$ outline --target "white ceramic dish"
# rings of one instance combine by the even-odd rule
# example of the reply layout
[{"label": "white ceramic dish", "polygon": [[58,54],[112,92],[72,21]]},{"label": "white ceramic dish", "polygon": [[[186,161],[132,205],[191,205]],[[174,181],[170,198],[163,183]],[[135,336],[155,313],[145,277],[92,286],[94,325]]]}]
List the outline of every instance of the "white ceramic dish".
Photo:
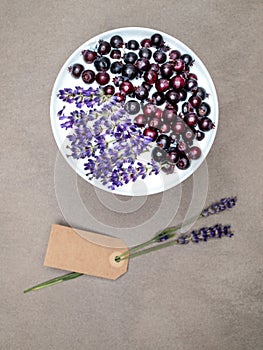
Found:
[{"label": "white ceramic dish", "polygon": [[[138,27],[129,27],[125,28],[120,28],[100,34],[90,39],[78,48],[67,60],[61,69],[57,77],[52,91],[50,108],[51,124],[54,136],[59,149],[68,163],[81,177],[95,186],[106,191],[121,195],[136,196],[143,196],[158,193],[171,188],[177,185],[185,180],[194,173],[204,160],[209,152],[214,141],[218,125],[218,100],[215,87],[209,73],[203,63],[192,50],[180,41],[169,35],[158,30]],[[163,37],[165,41],[172,49],[176,49],[183,53],[189,53],[195,60],[192,70],[190,71],[198,75],[198,86],[204,87],[209,94],[207,101],[211,108],[211,115],[208,116],[215,123],[215,128],[207,133],[205,138],[198,145],[202,151],[202,157],[197,160],[191,162],[191,166],[185,170],[178,170],[173,174],[167,175],[161,172],[157,175],[148,176],[143,180],[139,180],[120,187],[113,191],[108,189],[108,187],[103,185],[97,180],[88,180],[84,170],[84,166],[85,160],[75,160],[71,157],[67,157],[68,151],[66,148],[67,142],[66,136],[69,132],[61,128],[57,113],[66,104],[57,98],[58,89],[71,88],[78,86],[89,87],[89,85],[84,84],[81,79],[77,80],[72,77],[68,72],[68,67],[77,62],[87,66],[82,57],[81,52],[86,49],[94,49],[100,39],[109,41],[112,36],[117,34],[123,37],[125,43],[132,38],[140,42],[144,38],[150,37],[155,33],[160,33]],[[149,159],[149,154],[139,159],[143,161]]]}]

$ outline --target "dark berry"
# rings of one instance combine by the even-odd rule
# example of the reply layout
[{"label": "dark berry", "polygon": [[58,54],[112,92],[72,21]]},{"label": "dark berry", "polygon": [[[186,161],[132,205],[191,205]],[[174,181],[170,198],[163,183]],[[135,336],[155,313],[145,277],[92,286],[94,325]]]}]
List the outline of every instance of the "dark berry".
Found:
[{"label": "dark berry", "polygon": [[97,57],[97,53],[95,51],[89,50],[86,50],[82,51],[84,61],[89,64],[93,63],[94,61]]},{"label": "dark berry", "polygon": [[139,52],[140,59],[141,58],[151,59],[152,55],[152,51],[150,49],[146,48],[142,48]]},{"label": "dark berry", "polygon": [[192,65],[193,61],[194,61],[192,57],[188,54],[183,54],[182,56],[181,54],[181,58],[184,62],[186,66]]},{"label": "dark berry", "polygon": [[164,133],[169,133],[171,129],[170,123],[162,123],[160,127],[161,132]]},{"label": "dark berry", "polygon": [[196,80],[194,79],[188,79],[186,82],[185,89],[188,91],[192,91],[196,88],[198,84]]},{"label": "dark berry", "polygon": [[185,64],[183,60],[179,58],[180,59],[176,59],[174,63],[174,69],[176,72],[180,72],[184,70],[185,66]]},{"label": "dark berry", "polygon": [[187,91],[184,89],[182,89],[179,91],[180,101],[185,101],[187,97]]},{"label": "dark berry", "polygon": [[140,44],[142,45],[140,46],[147,48],[151,47],[151,40],[148,38],[144,39],[143,39]]},{"label": "dark berry", "polygon": [[119,89],[121,90],[119,91],[127,95],[131,94],[134,90],[134,87],[132,83],[128,81],[123,81],[125,82],[122,82]]},{"label": "dark berry", "polygon": [[141,85],[141,86],[136,88],[134,92],[135,92],[135,94],[136,98],[142,101],[143,100],[147,99],[149,95],[149,93],[147,89]]},{"label": "dark berry", "polygon": [[201,149],[199,147],[195,146],[191,147],[188,153],[188,157],[191,159],[195,160],[199,158],[200,158],[201,154]]},{"label": "dark berry", "polygon": [[129,40],[127,43],[126,47],[130,50],[138,50],[139,48],[139,43],[135,40]]},{"label": "dark berry", "polygon": [[188,101],[189,101],[189,102],[194,108],[198,108],[202,102],[202,100],[200,96],[194,96],[196,95],[192,96],[191,96]]},{"label": "dark berry", "polygon": [[157,145],[161,148],[164,149],[168,149],[170,147],[171,139],[168,135],[162,134],[160,135],[159,135],[156,141]]},{"label": "dark berry", "polygon": [[89,84],[93,83],[95,80],[95,75],[94,71],[90,70],[86,70],[84,71],[83,71],[82,75],[82,79],[84,83]]},{"label": "dark berry", "polygon": [[157,129],[150,127],[146,128],[145,127],[143,134],[144,136],[149,137],[153,140],[151,141],[155,141],[157,139],[158,135]]},{"label": "dark berry", "polygon": [[147,104],[143,106],[143,112],[146,116],[150,117],[155,115],[154,114],[157,108],[154,104],[148,103]]},{"label": "dark berry", "polygon": [[144,86],[149,92],[151,90],[152,86],[152,85],[144,81],[142,83],[143,88]]},{"label": "dark berry", "polygon": [[166,93],[165,97],[168,103],[172,104],[170,105],[175,105],[180,101],[180,97],[179,93],[172,90],[170,90]]},{"label": "dark berry", "polygon": [[146,72],[145,73],[143,77],[145,81],[146,82],[152,85],[153,84],[156,82],[158,75],[155,71],[151,70],[150,70]]},{"label": "dark berry", "polygon": [[130,63],[127,64],[122,67],[122,75],[125,77],[129,78],[131,80],[135,78],[137,76],[138,72],[137,68],[132,64],[128,64]]},{"label": "dark berry", "polygon": [[197,87],[194,91],[193,94],[197,96],[201,97],[202,100],[204,100],[207,96],[206,90],[205,89],[201,87]]},{"label": "dark berry", "polygon": [[186,142],[185,141],[181,141],[179,142],[178,142],[177,146],[179,151],[182,153],[182,152],[186,152],[188,150],[188,146]]},{"label": "dark berry", "polygon": [[120,93],[120,92],[116,92],[114,96],[115,96],[117,102],[124,102],[126,98],[126,95]]},{"label": "dark berry", "polygon": [[187,142],[191,141],[195,138],[195,134],[194,131],[189,128],[188,127],[186,131],[185,131],[183,135],[183,139]]},{"label": "dark berry", "polygon": [[167,153],[167,160],[169,163],[176,164],[179,160],[180,156],[180,152],[179,151],[176,147],[172,147]]},{"label": "dark berry", "polygon": [[133,115],[137,114],[140,110],[140,104],[135,100],[128,100],[130,101],[126,102],[124,108],[126,112],[132,115]]},{"label": "dark berry", "polygon": [[210,105],[205,102],[203,102],[199,107],[197,112],[200,117],[207,116],[210,114],[211,110]]},{"label": "dark berry", "polygon": [[115,91],[115,89],[113,85],[108,85],[103,88],[105,89],[103,89],[105,94],[108,95],[114,95]]},{"label": "dark berry", "polygon": [[113,59],[120,59],[121,57],[121,51],[117,49],[113,49],[110,54],[110,57]]},{"label": "dark berry", "polygon": [[170,59],[173,61],[179,58],[180,58],[181,54],[180,51],[176,50],[172,50],[169,54]]},{"label": "dark berry", "polygon": [[158,105],[162,105],[165,101],[165,97],[163,93],[161,92],[155,92],[152,96],[152,100],[154,104]]},{"label": "dark berry", "polygon": [[176,115],[175,111],[171,109],[165,109],[163,112],[163,116],[162,114],[163,120],[167,123],[173,123],[171,122],[175,121]]},{"label": "dark berry", "polygon": [[113,62],[110,68],[111,73],[116,74],[117,74],[121,73],[123,66],[122,62],[118,61],[117,62]]},{"label": "dark berry", "polygon": [[185,155],[181,157],[180,158],[176,165],[180,170],[187,170],[185,169],[189,168],[190,164],[190,162],[188,158]]},{"label": "dark berry", "polygon": [[134,119],[134,123],[138,126],[140,127],[144,127],[147,123],[147,117],[145,116],[146,115],[141,114],[137,115]]},{"label": "dark berry", "polygon": [[119,87],[124,80],[125,80],[124,77],[120,76],[115,76],[112,80],[115,86],[118,87]]},{"label": "dark berry", "polygon": [[101,85],[105,85],[109,83],[110,79],[110,75],[106,72],[99,72],[98,74],[97,72],[96,78],[96,82]]},{"label": "dark berry", "polygon": [[129,63],[134,64],[138,58],[137,54],[133,52],[127,52],[129,53],[125,54],[124,58],[124,62],[127,63]]},{"label": "dark berry", "polygon": [[211,130],[213,127],[214,129],[214,125],[212,121],[212,120],[207,117],[203,117],[200,121],[199,119],[198,125],[200,130],[205,132]]},{"label": "dark berry", "polygon": [[190,113],[188,112],[193,112],[194,110],[194,108],[187,102],[185,102],[182,106],[182,113],[185,114]]},{"label": "dark berry", "polygon": [[166,174],[172,174],[174,171],[175,165],[171,163],[166,163],[162,165],[161,170]]},{"label": "dark berry", "polygon": [[179,120],[175,121],[172,125],[172,130],[173,130],[175,134],[182,134],[185,130],[185,123],[182,121]]},{"label": "dark berry", "polygon": [[150,65],[150,69],[156,72],[157,73],[161,72],[160,71],[160,68],[158,64],[157,63],[153,63]]},{"label": "dark berry", "polygon": [[185,84],[185,79],[181,76],[180,75],[173,77],[170,81],[170,87],[176,90],[182,89],[183,88]]},{"label": "dark berry", "polygon": [[111,48],[111,45],[106,41],[101,40],[100,42],[99,40],[99,46],[97,50],[97,52],[101,55],[106,55],[110,52]]},{"label": "dark berry", "polygon": [[114,48],[119,48],[123,46],[123,39],[122,37],[118,35],[114,35],[110,40],[110,45]]},{"label": "dark berry", "polygon": [[162,149],[160,147],[157,147],[153,148],[152,152],[152,156],[153,160],[155,160],[157,162],[163,162],[166,158],[166,152]]},{"label": "dark berry", "polygon": [[83,72],[84,68],[84,66],[80,64],[77,63],[75,64],[71,67],[68,68],[69,71],[73,77],[77,79],[78,78],[80,77],[82,72]]},{"label": "dark berry", "polygon": [[167,58],[165,53],[161,50],[156,50],[153,55],[154,60],[158,63],[163,63],[166,61],[166,57]]},{"label": "dark berry", "polygon": [[196,130],[195,137],[197,141],[202,141],[204,139],[205,135],[205,133],[201,131],[198,130],[197,132]]},{"label": "dark berry", "polygon": [[161,34],[157,33],[155,35],[154,33],[151,37],[151,41],[150,39],[151,46],[156,47],[160,47],[163,43],[163,38]]},{"label": "dark berry", "polygon": [[192,112],[188,113],[187,113],[184,118],[184,122],[190,127],[193,127],[197,125],[198,119],[196,114]]},{"label": "dark berry", "polygon": [[135,65],[136,65],[137,68],[141,71],[148,71],[150,68],[150,62],[149,60],[145,58],[142,58],[138,60]]},{"label": "dark berry", "polygon": [[94,61],[94,65],[97,71],[107,71],[110,67],[110,63],[111,65],[110,59],[107,57],[99,57]]},{"label": "dark berry", "polygon": [[157,117],[151,117],[148,122],[149,126],[157,129],[160,129],[161,125],[161,120]]},{"label": "dark berry", "polygon": [[162,77],[165,78],[170,78],[173,74],[174,68],[172,64],[168,62],[162,65],[160,69]]},{"label": "dark berry", "polygon": [[169,80],[167,79],[162,78],[158,80],[157,80],[155,84],[155,87],[158,92],[164,92],[168,90],[169,88]]}]

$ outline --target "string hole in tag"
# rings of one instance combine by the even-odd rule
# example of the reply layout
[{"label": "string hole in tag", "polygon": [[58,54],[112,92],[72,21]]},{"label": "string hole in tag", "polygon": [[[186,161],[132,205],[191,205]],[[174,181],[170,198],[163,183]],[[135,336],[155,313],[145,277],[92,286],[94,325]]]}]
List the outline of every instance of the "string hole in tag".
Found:
[{"label": "string hole in tag", "polygon": [[120,256],[121,252],[116,251],[112,253],[109,258],[110,262],[110,264],[114,267],[118,268],[122,266],[124,264],[124,260],[120,260],[119,254]]}]

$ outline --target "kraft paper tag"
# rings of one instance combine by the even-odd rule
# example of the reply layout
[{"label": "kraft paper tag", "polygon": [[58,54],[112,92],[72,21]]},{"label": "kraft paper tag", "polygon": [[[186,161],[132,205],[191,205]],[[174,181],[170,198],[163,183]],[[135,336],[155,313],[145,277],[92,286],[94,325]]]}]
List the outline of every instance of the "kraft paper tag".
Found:
[{"label": "kraft paper tag", "polygon": [[119,262],[115,262],[115,257],[128,249],[125,244],[121,239],[103,235],[92,232],[80,230],[60,225],[52,225],[51,231],[46,254],[44,264],[46,266],[85,274],[114,280],[126,273],[128,266],[128,258]]}]

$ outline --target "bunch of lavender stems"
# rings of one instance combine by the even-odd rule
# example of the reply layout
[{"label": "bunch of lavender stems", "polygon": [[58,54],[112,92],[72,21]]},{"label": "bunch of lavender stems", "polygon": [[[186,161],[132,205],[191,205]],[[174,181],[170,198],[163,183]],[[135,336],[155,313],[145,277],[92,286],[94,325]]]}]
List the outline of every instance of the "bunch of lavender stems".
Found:
[{"label": "bunch of lavender stems", "polygon": [[[211,205],[202,211],[201,214],[188,220],[183,223],[176,226],[166,228],[157,234],[151,239],[143,243],[129,249],[115,258],[116,262],[119,262],[126,259],[130,259],[138,256],[179,244],[186,244],[191,241],[197,243],[200,241],[205,241],[209,238],[217,237],[220,238],[224,235],[230,237],[233,235],[229,225],[222,227],[222,225],[217,225],[207,228],[202,228],[198,231],[192,231],[191,233],[180,235],[174,240],[169,241],[177,235],[177,231],[201,218],[207,217],[221,212],[234,207],[238,198],[235,197],[221,199],[220,201]],[[39,289],[82,276],[82,273],[72,272],[67,274],[47,281],[32,287],[24,291],[24,293]],[[144,249],[142,249],[155,243],[163,243]],[[170,240],[164,244],[163,242],[167,240]]]}]

